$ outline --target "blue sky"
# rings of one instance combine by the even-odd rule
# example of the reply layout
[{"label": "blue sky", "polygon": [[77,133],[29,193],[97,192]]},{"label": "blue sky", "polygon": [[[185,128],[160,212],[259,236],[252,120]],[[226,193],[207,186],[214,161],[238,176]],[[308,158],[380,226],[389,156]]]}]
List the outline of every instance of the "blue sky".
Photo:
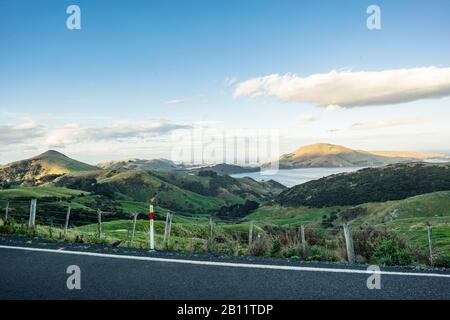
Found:
[{"label": "blue sky", "polygon": [[[447,150],[450,133],[446,124],[450,118],[448,92],[435,97],[384,105],[340,109],[332,113],[310,101],[287,101],[272,95],[234,97],[236,86],[250,79],[276,74],[294,74],[300,77],[328,73],[333,70],[380,72],[387,70],[410,69],[434,66],[440,68],[450,68],[449,18],[450,1],[324,1],[210,0],[112,1],[100,0],[78,1],[12,1],[0,0],[0,37],[2,41],[0,55],[0,163],[16,160],[53,147],[89,162],[94,162],[123,157],[170,157],[169,134],[172,129],[194,126],[212,126],[216,128],[272,128],[280,130],[280,152],[288,152],[303,144],[321,141],[344,144],[358,149],[386,149]],[[66,7],[76,3],[81,9],[82,30],[67,30],[66,25]],[[375,4],[381,8],[382,30],[371,30],[366,28],[367,6]],[[126,128],[137,126],[145,127],[149,123],[162,123],[162,131],[134,132]],[[90,141],[88,131],[92,134],[104,130],[110,133],[102,140]],[[357,124],[366,124],[367,130],[353,130]],[[75,140],[78,130],[82,130],[83,141]],[[120,134],[111,133],[116,128]]]}]

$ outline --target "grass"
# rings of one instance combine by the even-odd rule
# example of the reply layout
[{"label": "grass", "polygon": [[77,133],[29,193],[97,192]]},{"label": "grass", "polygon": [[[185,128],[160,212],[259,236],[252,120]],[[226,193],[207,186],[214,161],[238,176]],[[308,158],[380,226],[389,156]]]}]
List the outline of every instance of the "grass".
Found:
[{"label": "grass", "polygon": [[[168,249],[186,252],[200,252],[211,251],[236,255],[249,254],[248,241],[249,221],[254,222],[254,236],[270,240],[271,246],[277,238],[283,242],[280,254],[285,256],[300,255],[295,247],[298,243],[298,234],[294,234],[297,226],[304,225],[307,231],[315,232],[315,237],[322,243],[314,246],[301,258],[312,259],[319,256],[323,259],[346,259],[340,252],[342,248],[340,228],[344,222],[340,218],[332,223],[334,228],[323,228],[321,223],[324,216],[329,217],[331,213],[344,212],[348,207],[314,208],[301,207],[297,208],[288,208],[277,206],[262,206],[239,223],[223,223],[216,219],[214,220],[213,233],[214,242],[210,243],[208,220],[209,214],[174,214],[171,242],[168,246],[163,244],[165,210],[157,208],[160,214],[155,224],[155,238],[158,249]],[[363,213],[349,221],[352,231],[368,226],[384,229],[408,241],[409,245],[426,254],[428,246],[427,237],[427,224],[433,225],[433,250],[440,255],[450,256],[450,192],[437,192],[409,198],[404,200],[365,204],[360,206],[366,209]],[[146,215],[148,211],[148,204],[136,201],[120,200],[121,207],[128,213],[141,213],[137,222],[135,240],[132,247],[148,248],[149,225]],[[120,246],[130,246],[132,218],[125,220],[116,220],[102,223],[103,234],[102,243],[120,243]],[[79,196],[80,192],[64,188],[42,187],[4,190],[0,194],[0,200],[5,194],[18,196],[31,193],[43,197],[66,197]],[[82,238],[84,242],[98,243],[97,224],[91,224],[69,230],[69,241]],[[87,195],[70,200],[73,207],[87,208],[98,200],[98,196]],[[62,233],[62,229],[38,226],[35,231],[37,236],[57,238]],[[23,233],[27,230],[17,229]],[[266,254],[273,252],[268,249]],[[66,204],[67,199],[61,203]]]},{"label": "grass", "polygon": [[431,223],[433,230],[433,245],[435,250],[444,254],[450,255],[450,191],[443,191],[417,196],[403,200],[394,201],[390,201],[382,203],[372,203],[364,205],[367,209],[367,214],[359,217],[350,222],[352,227],[359,227],[365,225],[370,225],[386,229],[395,233],[408,240],[408,241],[422,250],[426,250],[428,246],[427,233],[427,225]]},{"label": "grass", "polygon": [[0,199],[26,198],[33,198],[40,199],[44,198],[53,197],[67,198],[75,196],[79,196],[82,194],[89,194],[80,190],[76,190],[60,187],[40,186],[38,187],[21,187],[17,188],[0,190]]},{"label": "grass", "polygon": [[[395,234],[406,240],[413,246],[424,252],[428,250],[427,225],[431,224],[433,228],[433,248],[435,252],[445,255],[450,256],[450,191],[443,191],[413,197],[403,200],[364,204],[360,206],[366,209],[366,214],[357,217],[349,222],[352,229],[356,229],[367,226],[372,226],[384,229]],[[344,210],[348,207],[314,208],[301,207],[295,208],[275,206],[263,206],[248,216],[245,220],[251,220],[261,225],[290,226],[296,226],[303,225],[307,228],[324,229],[320,226],[323,216],[328,216],[339,209]],[[340,227],[344,221],[338,220],[334,223],[334,227]]]},{"label": "grass", "polygon": [[309,208],[305,207],[293,208],[277,206],[262,206],[254,212],[246,217],[246,220],[251,221],[255,221],[262,224],[271,224],[281,226],[298,226],[302,225],[307,226],[316,226],[324,216],[329,216],[332,212],[339,208],[338,207],[324,208]]}]

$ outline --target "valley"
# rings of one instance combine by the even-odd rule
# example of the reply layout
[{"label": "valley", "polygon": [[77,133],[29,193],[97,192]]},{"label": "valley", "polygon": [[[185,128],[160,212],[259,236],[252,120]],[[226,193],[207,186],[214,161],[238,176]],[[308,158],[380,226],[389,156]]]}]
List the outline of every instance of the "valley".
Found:
[{"label": "valley", "polygon": [[[265,255],[313,261],[346,261],[342,229],[342,224],[348,224],[352,230],[358,263],[383,263],[389,265],[429,265],[427,231],[430,225],[433,229],[434,266],[446,266],[450,261],[450,168],[448,163],[402,162],[368,168],[319,168],[291,170],[320,170],[318,175],[301,184],[288,187],[274,180],[253,179],[246,176],[255,172],[250,172],[234,177],[207,169],[183,170],[169,162],[132,160],[93,166],[81,163],[55,151],[50,151],[36,157],[1,167],[0,211],[4,212],[8,208],[8,220],[0,219],[0,232],[7,234],[26,234],[45,238],[62,239],[67,208],[71,209],[70,222],[66,237],[67,241],[86,243],[102,243],[115,246],[144,248],[148,246],[148,210],[150,203],[154,204],[156,217],[155,227],[157,248],[186,252],[213,252],[230,255]],[[31,199],[37,199],[38,205],[35,230],[24,227],[28,220]],[[174,214],[170,241],[164,243],[165,221],[168,211]],[[98,216],[101,212],[101,237],[98,236]],[[137,218],[133,240],[131,234],[135,214]],[[305,244],[301,242],[300,231],[305,230]]]}]

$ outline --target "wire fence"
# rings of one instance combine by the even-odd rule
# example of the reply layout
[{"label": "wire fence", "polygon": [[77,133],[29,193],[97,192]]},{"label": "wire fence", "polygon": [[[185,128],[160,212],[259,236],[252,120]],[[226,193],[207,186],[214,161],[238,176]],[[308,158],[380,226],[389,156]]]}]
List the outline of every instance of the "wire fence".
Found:
[{"label": "wire fence", "polygon": [[[385,231],[374,228],[356,228],[352,230],[346,225],[327,228],[318,225],[256,226],[252,221],[236,225],[218,224],[210,217],[209,221],[204,221],[187,224],[181,223],[172,223],[173,213],[169,212],[165,215],[160,215],[155,224],[156,239],[159,244],[158,248],[172,248],[174,243],[178,246],[204,246],[206,251],[212,251],[216,248],[228,248],[234,252],[243,248],[249,252],[256,255],[269,249],[275,252],[284,248],[301,248],[296,252],[300,254],[308,248],[313,248],[317,246],[329,251],[333,250],[342,252],[346,259],[353,262],[358,255],[363,255],[373,249],[374,239],[383,238]],[[150,228],[148,222],[148,215],[143,213],[127,214],[101,210],[68,202],[61,199],[29,199],[16,198],[12,199],[0,199],[0,216],[5,223],[12,222],[32,229],[38,226],[50,228],[49,233],[53,232],[53,228],[60,233],[60,237],[67,238],[67,233],[76,234],[76,241],[84,241],[101,240],[104,235],[121,243],[144,248],[149,244]],[[417,227],[413,230],[402,230],[402,233],[413,233],[420,236],[428,253],[428,258],[432,264],[435,255],[433,249],[432,226]],[[105,222],[121,221],[111,227]]]}]

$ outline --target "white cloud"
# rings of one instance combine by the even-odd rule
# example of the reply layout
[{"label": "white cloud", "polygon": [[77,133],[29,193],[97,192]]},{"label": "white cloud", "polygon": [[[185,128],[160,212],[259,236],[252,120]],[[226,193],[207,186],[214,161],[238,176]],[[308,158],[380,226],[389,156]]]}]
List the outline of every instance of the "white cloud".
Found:
[{"label": "white cloud", "polygon": [[226,77],[224,81],[225,85],[230,86],[231,86],[237,82],[237,79],[234,77]]},{"label": "white cloud", "polygon": [[420,68],[389,70],[373,72],[332,71],[325,74],[314,74],[306,77],[302,77],[292,74],[281,75],[275,74],[263,77],[254,78],[237,84],[234,93],[235,97],[247,96],[251,97],[268,96],[275,97],[283,101],[298,103],[309,103],[319,106],[334,109],[338,106],[346,108],[375,105],[387,105],[414,101],[429,98],[440,98],[450,95],[450,68],[426,67]]},{"label": "white cloud", "polygon": [[164,120],[148,120],[148,123],[140,124],[131,123],[101,127],[83,127],[78,124],[67,124],[61,127],[51,128],[45,127],[34,122],[28,122],[16,125],[0,125],[0,144],[4,145],[32,143],[38,140],[51,147],[57,147],[84,142],[113,141],[118,141],[139,138],[164,136],[178,129],[191,129],[192,125],[174,123]]},{"label": "white cloud", "polygon": [[163,102],[163,104],[168,105],[178,104],[184,102],[184,100],[178,99],[174,99],[172,100],[168,100]]},{"label": "white cloud", "polygon": [[361,123],[356,123],[352,125],[352,129],[359,130],[367,130],[384,128],[389,127],[393,127],[421,123],[424,121],[421,119],[410,118],[408,119],[403,119],[397,118],[399,119],[390,119],[378,120]]},{"label": "white cloud", "polygon": [[328,105],[326,108],[326,112],[332,112],[337,111],[343,109],[343,108],[338,105],[337,105],[331,104],[333,105]]},{"label": "white cloud", "polygon": [[45,140],[45,144],[51,147],[58,147],[71,144],[77,143],[84,140],[86,138],[86,131],[77,124],[68,124],[66,126],[49,130]]},{"label": "white cloud", "polygon": [[6,145],[27,143],[37,138],[42,137],[45,133],[45,129],[41,126],[34,123],[27,122],[22,124],[16,125],[0,125],[0,145]]},{"label": "white cloud", "polygon": [[133,123],[116,125],[105,127],[82,127],[77,124],[69,124],[63,127],[49,130],[45,143],[51,147],[61,147],[66,145],[84,142],[115,141],[138,139],[149,137],[163,136],[179,129],[192,129],[191,125],[172,123],[166,120],[149,120],[144,124],[137,124]]},{"label": "white cloud", "polygon": [[299,116],[299,121],[302,122],[313,122],[318,120],[314,115],[308,114],[304,114]]}]

